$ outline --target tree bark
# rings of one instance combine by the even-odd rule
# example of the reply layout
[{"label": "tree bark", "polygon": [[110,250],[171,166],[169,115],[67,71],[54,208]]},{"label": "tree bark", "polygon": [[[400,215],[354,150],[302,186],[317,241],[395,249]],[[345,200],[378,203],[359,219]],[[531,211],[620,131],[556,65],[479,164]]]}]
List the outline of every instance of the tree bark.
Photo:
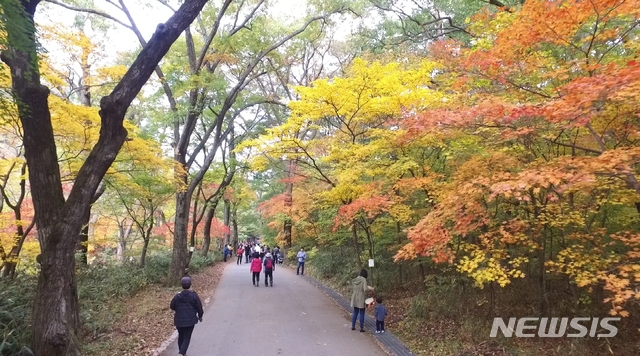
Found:
[{"label": "tree bark", "polygon": [[75,273],[75,248],[82,225],[83,217],[102,178],[114,160],[127,135],[123,121],[127,109],[171,45],[200,12],[207,0],[187,0],[176,13],[164,24],[159,25],[153,36],[109,96],[102,98],[100,114],[102,122],[99,139],[81,168],[66,203],[63,194],[56,149],[48,104],[49,89],[41,85],[37,58],[35,29],[33,18],[39,0],[22,0],[23,16],[8,16],[6,28],[9,46],[2,54],[2,60],[9,65],[12,79],[12,89],[15,96],[23,132],[26,159],[29,169],[29,178],[41,251],[38,261],[41,267],[33,311],[33,354],[40,356],[70,356],[78,354],[77,336],[76,332],[79,320]]},{"label": "tree bark", "polygon": [[355,220],[352,223],[352,235],[353,239],[354,249],[356,256],[356,261],[359,268],[363,267],[361,258],[361,254],[358,240],[357,229],[357,224]]},{"label": "tree bark", "polygon": [[139,266],[144,267],[146,263],[146,257],[150,240],[152,230],[153,226],[153,222],[151,222],[151,224],[147,227],[146,231],[143,231],[143,241],[144,241],[140,258]]},{"label": "tree bark", "polygon": [[118,223],[118,240],[116,256],[116,260],[121,263],[125,261],[124,255],[126,251],[126,247],[128,242],[129,237],[133,229],[134,222],[127,223],[126,219]]},{"label": "tree bark", "polygon": [[204,235],[203,240],[202,256],[207,256],[210,248],[211,240],[211,227],[213,219],[215,214],[215,210],[217,205],[217,201],[214,205],[207,206],[207,210],[205,218],[204,228],[203,235]]},{"label": "tree bark", "polygon": [[231,235],[230,223],[231,219],[231,204],[229,200],[228,199],[224,199],[223,201],[224,205],[224,226],[227,227],[229,232],[225,232],[224,243],[225,245],[230,243]]},{"label": "tree bark", "polygon": [[283,228],[284,232],[284,238],[286,247],[292,247],[292,221],[290,217],[291,211],[290,211],[293,204],[293,183],[291,179],[294,177],[295,171],[295,164],[291,159],[287,163],[287,168],[286,173],[288,178],[285,185],[285,200],[284,198],[285,209],[287,216],[285,219]]},{"label": "tree bark", "polygon": [[231,243],[235,250],[236,246],[237,248],[238,236],[238,231],[237,210],[237,203],[232,203],[231,216],[231,239],[232,239]]},{"label": "tree bark", "polygon": [[187,191],[179,191],[176,195],[176,208],[175,223],[172,258],[167,284],[168,285],[174,285],[179,283],[181,277],[184,276],[189,260],[187,237],[186,233],[188,228],[189,214],[189,210],[191,198],[191,193]]}]

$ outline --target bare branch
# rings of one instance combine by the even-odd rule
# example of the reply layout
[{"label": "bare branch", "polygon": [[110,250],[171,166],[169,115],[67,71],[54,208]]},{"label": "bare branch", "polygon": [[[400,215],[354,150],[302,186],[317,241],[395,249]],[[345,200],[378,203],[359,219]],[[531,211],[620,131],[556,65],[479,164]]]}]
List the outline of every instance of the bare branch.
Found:
[{"label": "bare branch", "polygon": [[44,0],[47,2],[52,3],[67,9],[79,12],[94,14],[111,20],[115,22],[128,29],[132,29],[132,27],[128,25],[114,17],[106,13],[97,10],[91,9],[82,8],[69,5],[56,0]]}]

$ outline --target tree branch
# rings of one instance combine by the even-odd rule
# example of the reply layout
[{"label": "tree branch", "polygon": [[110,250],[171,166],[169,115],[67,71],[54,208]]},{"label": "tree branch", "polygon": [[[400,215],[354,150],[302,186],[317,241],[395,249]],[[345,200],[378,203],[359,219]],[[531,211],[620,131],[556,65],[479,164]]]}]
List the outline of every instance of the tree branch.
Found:
[{"label": "tree branch", "polygon": [[44,1],[55,4],[64,8],[75,11],[80,12],[88,13],[100,16],[111,20],[125,27],[125,28],[132,29],[131,26],[128,25],[114,17],[106,13],[97,10],[91,9],[82,8],[69,5],[56,0],[44,0]]}]

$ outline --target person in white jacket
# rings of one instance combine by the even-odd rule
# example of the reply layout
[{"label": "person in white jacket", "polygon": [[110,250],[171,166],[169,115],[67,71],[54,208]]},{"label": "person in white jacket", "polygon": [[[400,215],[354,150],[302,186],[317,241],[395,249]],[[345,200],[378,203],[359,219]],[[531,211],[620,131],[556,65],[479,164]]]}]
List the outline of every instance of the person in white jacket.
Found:
[{"label": "person in white jacket", "polygon": [[304,266],[307,256],[307,255],[303,248],[301,248],[297,255],[298,262],[297,273],[298,275],[301,272],[302,275],[304,275]]}]

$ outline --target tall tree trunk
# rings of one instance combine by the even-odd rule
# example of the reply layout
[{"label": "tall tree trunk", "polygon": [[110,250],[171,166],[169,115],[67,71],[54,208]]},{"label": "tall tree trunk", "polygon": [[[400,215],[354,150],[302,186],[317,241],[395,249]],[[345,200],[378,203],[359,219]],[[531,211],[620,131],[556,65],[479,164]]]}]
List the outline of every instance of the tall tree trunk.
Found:
[{"label": "tall tree trunk", "polygon": [[12,90],[15,97],[22,126],[26,160],[29,168],[29,179],[41,252],[37,259],[41,266],[32,315],[32,352],[38,356],[77,356],[78,349],[76,332],[79,320],[75,273],[75,250],[82,225],[82,219],[99,184],[126,139],[127,132],[123,125],[124,116],[129,106],[173,43],[201,10],[208,0],[186,0],[180,8],[166,23],[158,26],[155,33],[120,81],[109,95],[102,98],[100,114],[102,124],[98,141],[80,169],[66,203],[63,193],[55,143],[48,104],[49,90],[40,83],[36,46],[35,26],[33,19],[39,0],[21,0],[19,10],[14,7],[19,2],[3,2],[3,12],[9,46],[1,53],[1,59],[9,66],[12,79]]},{"label": "tall tree trunk", "polygon": [[191,193],[186,190],[176,193],[176,207],[175,224],[173,246],[172,259],[168,278],[167,285],[174,285],[179,282],[181,277],[185,274],[188,263],[189,256],[187,242],[187,233],[189,217],[189,210],[191,197]]},{"label": "tall tree trunk", "polygon": [[201,252],[202,256],[207,256],[210,248],[211,240],[211,227],[215,212],[215,207],[209,206],[206,213],[205,218],[203,234],[203,247]]},{"label": "tall tree trunk", "polygon": [[224,241],[224,245],[228,244],[230,243],[231,233],[230,227],[231,213],[231,205],[229,200],[225,199],[223,200],[224,206],[224,226],[228,228],[228,232],[225,232]]},{"label": "tall tree trunk", "polygon": [[290,217],[292,205],[293,205],[293,183],[292,179],[295,173],[295,164],[293,160],[289,160],[287,163],[287,169],[286,173],[288,178],[285,184],[285,198],[284,200],[286,216],[283,227],[284,233],[285,245],[290,248],[292,245],[292,221]]},{"label": "tall tree trunk", "polygon": [[[90,108],[92,104],[91,100],[90,85],[90,76],[89,51],[87,47],[83,46],[82,48],[81,61],[81,65],[82,75],[79,82],[78,91],[79,98],[82,105]],[[78,250],[80,254],[80,263],[86,267],[88,263],[88,255],[89,225],[91,214],[91,208],[90,206],[84,214],[83,227],[79,236],[78,246]],[[98,190],[92,200],[92,205],[101,196],[104,191],[104,185],[102,185],[103,188]]]},{"label": "tall tree trunk", "polygon": [[[401,245],[403,241],[402,238],[402,231],[400,222],[396,222],[396,227],[397,241],[398,245]],[[400,286],[404,285],[403,278],[403,263],[397,263]]]},{"label": "tall tree trunk", "polygon": [[146,263],[146,257],[150,240],[151,234],[153,227],[153,222],[147,227],[146,231],[143,231],[143,241],[144,241],[140,258],[140,262],[139,265],[140,267],[144,267]]},{"label": "tall tree trunk", "polygon": [[356,261],[359,268],[362,268],[363,266],[361,258],[361,254],[359,244],[357,232],[357,224],[355,220],[352,223],[352,233],[354,248],[355,253],[356,257]]},{"label": "tall tree trunk", "polygon": [[116,260],[121,263],[125,261],[125,254],[128,241],[132,231],[134,222],[132,221],[128,225],[126,219],[118,223],[118,239],[116,255]]},{"label": "tall tree trunk", "polygon": [[231,236],[232,240],[231,242],[232,246],[237,247],[238,237],[238,231],[237,210],[237,204],[233,202],[233,207],[231,211],[231,223],[232,231]]}]

